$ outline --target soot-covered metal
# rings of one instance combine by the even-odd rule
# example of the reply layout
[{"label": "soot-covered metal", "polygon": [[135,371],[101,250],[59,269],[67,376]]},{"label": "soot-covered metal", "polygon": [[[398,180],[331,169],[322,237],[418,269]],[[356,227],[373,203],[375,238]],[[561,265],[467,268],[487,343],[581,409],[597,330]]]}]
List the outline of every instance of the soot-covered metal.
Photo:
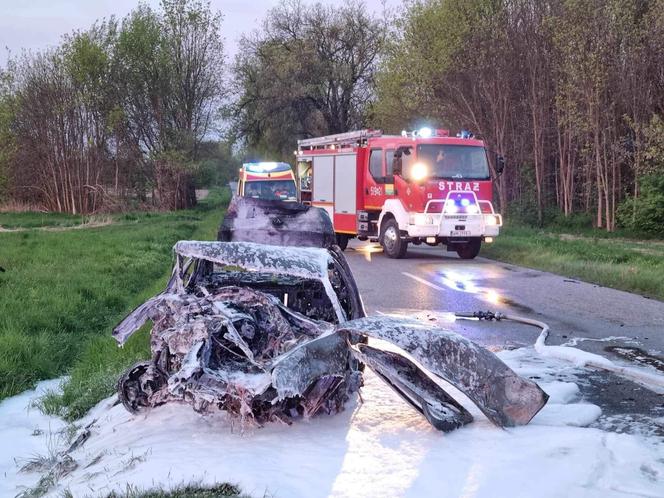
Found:
[{"label": "soot-covered metal", "polygon": [[[472,415],[431,378],[443,379],[465,393],[491,421],[500,426],[525,425],[544,405],[549,397],[532,381],[519,377],[492,353],[457,334],[412,320],[389,317],[366,317],[353,276],[341,251],[331,243],[334,234],[326,214],[314,208],[301,210],[241,198],[230,207],[237,213],[251,213],[249,231],[243,214],[223,223],[225,242],[180,241],[174,246],[175,262],[172,276],[165,290],[136,309],[115,328],[113,335],[121,345],[148,320],[152,320],[151,343],[152,358],[129,369],[118,382],[119,397],[129,411],[136,412],[170,402],[190,403],[200,413],[223,409],[247,425],[279,421],[287,423],[321,413],[337,413],[361,386],[365,364],[438,429],[448,432],[472,421]],[[290,230],[269,235],[269,241],[288,245],[271,245],[248,240],[261,238],[263,232],[254,230],[261,216],[280,218],[283,208],[288,212]],[[396,345],[401,352],[387,351],[368,341],[371,337]],[[298,216],[305,216],[308,223],[297,223]]]}]

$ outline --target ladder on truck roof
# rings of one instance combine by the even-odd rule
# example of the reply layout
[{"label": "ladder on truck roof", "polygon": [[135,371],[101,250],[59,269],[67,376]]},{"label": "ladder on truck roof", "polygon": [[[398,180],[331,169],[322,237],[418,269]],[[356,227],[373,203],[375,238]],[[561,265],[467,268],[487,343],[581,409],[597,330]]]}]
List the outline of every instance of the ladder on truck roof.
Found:
[{"label": "ladder on truck roof", "polygon": [[369,129],[361,130],[306,139],[298,140],[298,147],[301,151],[303,148],[312,149],[331,145],[346,146],[353,146],[365,144],[368,138],[377,137],[382,135],[382,131]]}]

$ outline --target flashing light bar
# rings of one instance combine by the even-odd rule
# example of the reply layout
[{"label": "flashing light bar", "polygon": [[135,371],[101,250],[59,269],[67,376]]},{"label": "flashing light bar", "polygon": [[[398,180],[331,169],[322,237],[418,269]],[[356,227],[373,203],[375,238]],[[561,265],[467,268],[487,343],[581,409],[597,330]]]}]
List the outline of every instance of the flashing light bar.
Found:
[{"label": "flashing light bar", "polygon": [[463,129],[455,136],[458,138],[466,139],[470,139],[474,138],[474,133],[473,133],[470,131]]},{"label": "flashing light bar", "polygon": [[421,138],[425,139],[435,137],[449,137],[449,130],[443,129],[433,129],[429,127],[423,127],[418,130],[414,130],[410,132],[403,130],[400,135],[405,138]]},{"label": "flashing light bar", "polygon": [[432,136],[433,132],[434,131],[430,128],[428,127],[424,127],[419,130],[418,135],[419,136],[422,138],[429,138]]},{"label": "flashing light bar", "polygon": [[278,162],[257,162],[255,163],[244,163],[243,166],[246,171],[257,173],[262,173],[271,172],[276,170],[283,171],[290,169],[290,165],[288,163]]},{"label": "flashing light bar", "polygon": [[476,197],[471,193],[456,193],[448,196],[443,207],[443,214],[454,214],[458,213],[469,214],[480,214],[480,208],[476,201]]}]

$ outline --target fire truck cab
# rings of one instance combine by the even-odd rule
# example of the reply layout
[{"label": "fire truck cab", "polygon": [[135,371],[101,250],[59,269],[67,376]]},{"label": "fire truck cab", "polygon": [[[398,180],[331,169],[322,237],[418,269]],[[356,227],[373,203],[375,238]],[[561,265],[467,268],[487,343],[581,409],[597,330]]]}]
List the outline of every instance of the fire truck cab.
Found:
[{"label": "fire truck cab", "polygon": [[[416,132],[404,132],[400,135],[385,135],[377,130],[365,130],[302,140],[298,140],[297,161],[298,184],[302,201],[326,209],[333,222],[339,246],[344,249],[350,237],[380,242],[388,257],[404,258],[409,244],[445,245],[448,251],[454,251],[463,259],[473,259],[479,252],[482,242],[492,242],[502,224],[502,217],[494,211],[492,200],[492,180],[484,142],[465,131],[452,138],[448,131],[424,128]],[[495,172],[502,172],[503,160],[497,155]]]},{"label": "fire truck cab", "polygon": [[292,201],[293,202],[297,201],[297,191],[294,174],[291,167],[288,163],[280,162],[258,162],[254,163],[244,163],[242,167],[239,171],[239,177],[236,194],[239,196],[272,200]]}]

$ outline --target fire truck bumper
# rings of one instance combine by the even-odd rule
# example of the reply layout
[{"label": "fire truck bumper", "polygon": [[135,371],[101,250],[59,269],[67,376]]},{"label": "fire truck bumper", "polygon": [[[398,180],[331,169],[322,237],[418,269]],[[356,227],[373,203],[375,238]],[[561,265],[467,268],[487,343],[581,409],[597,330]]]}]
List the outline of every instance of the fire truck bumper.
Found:
[{"label": "fire truck bumper", "polygon": [[502,217],[498,214],[456,215],[447,214],[443,215],[437,214],[418,213],[410,216],[408,225],[406,230],[410,238],[424,238],[428,237],[447,238],[492,237],[497,236],[502,225]]}]

